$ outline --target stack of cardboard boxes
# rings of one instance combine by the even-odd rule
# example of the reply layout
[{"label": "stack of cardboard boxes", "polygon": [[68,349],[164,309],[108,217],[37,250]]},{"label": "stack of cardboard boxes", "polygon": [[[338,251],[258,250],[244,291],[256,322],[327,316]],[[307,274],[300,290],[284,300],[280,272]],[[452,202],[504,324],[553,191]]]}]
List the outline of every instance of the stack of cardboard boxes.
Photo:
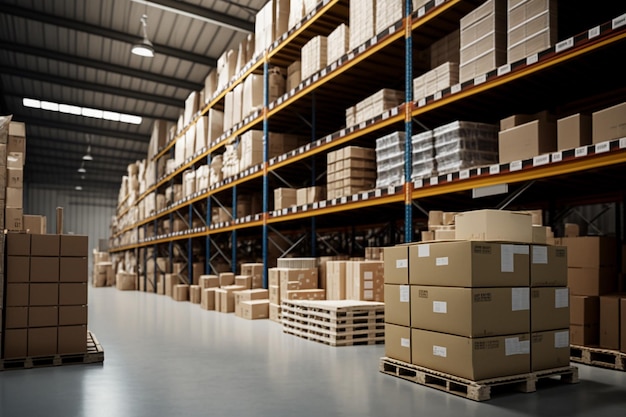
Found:
[{"label": "stack of cardboard boxes", "polygon": [[376,0],[375,34],[378,34],[397,22],[402,19],[404,12],[405,0]]},{"label": "stack of cardboard boxes", "polygon": [[367,41],[374,37],[376,29],[376,0],[350,0],[349,15],[349,27],[351,28],[349,36],[350,40],[349,45],[349,49],[352,51]]},{"label": "stack of cardboard boxes", "polygon": [[405,132],[395,132],[377,139],[376,142],[376,161],[377,171],[376,188],[381,188],[400,185],[404,184],[405,178],[405,171],[404,167],[405,157]]},{"label": "stack of cardboard boxes", "polygon": [[326,299],[331,300],[347,300],[384,302],[384,286],[383,265],[383,261],[367,260],[363,261],[341,260],[331,261],[326,263]]},{"label": "stack of cardboard boxes", "polygon": [[346,126],[351,126],[359,124],[382,114],[386,111],[400,105],[404,100],[404,92],[398,90],[388,89],[382,89],[361,101],[354,106],[346,109]]},{"label": "stack of cardboard boxes", "polygon": [[459,83],[459,74],[458,63],[454,62],[446,62],[417,77],[413,81],[413,97],[416,101],[434,94],[452,86],[453,85]]},{"label": "stack of cardboard boxes", "polygon": [[349,51],[349,27],[345,24],[341,24],[332,32],[328,35],[327,42],[327,57],[326,61],[328,65],[336,61]]},{"label": "stack of cardboard boxes", "polygon": [[462,230],[460,240],[395,246],[385,249],[386,337],[386,353],[389,357],[437,371],[473,380],[478,380],[569,366],[569,297],[567,287],[567,256],[565,247],[532,244],[531,216],[513,213],[496,213],[492,211],[466,212],[457,218],[457,228]]},{"label": "stack of cardboard boxes", "polygon": [[333,199],[351,195],[360,192],[369,190],[374,188],[376,181],[376,166],[375,153],[374,149],[353,146],[349,146],[332,152],[329,152],[327,156],[327,199]]},{"label": "stack of cardboard boxes", "polygon": [[10,231],[23,231],[23,168],[25,160],[25,127],[24,123],[14,122],[10,122],[8,126],[8,135],[0,135],[0,172],[7,177],[2,178],[0,189],[4,198],[3,210],[4,214],[4,228]]},{"label": "stack of cardboard boxes", "polygon": [[539,1],[508,0],[507,39],[507,59],[509,63],[515,62],[519,60],[547,49],[556,43],[558,39],[557,26],[557,0]]},{"label": "stack of cardboard boxes", "polygon": [[92,285],[95,287],[111,286],[115,284],[115,277],[112,263],[108,252],[97,251],[95,248],[92,252]]},{"label": "stack of cardboard boxes", "polygon": [[301,74],[303,81],[315,73],[323,68],[327,65],[328,50],[327,45],[327,37],[325,36],[318,35],[307,42],[301,49]]}]

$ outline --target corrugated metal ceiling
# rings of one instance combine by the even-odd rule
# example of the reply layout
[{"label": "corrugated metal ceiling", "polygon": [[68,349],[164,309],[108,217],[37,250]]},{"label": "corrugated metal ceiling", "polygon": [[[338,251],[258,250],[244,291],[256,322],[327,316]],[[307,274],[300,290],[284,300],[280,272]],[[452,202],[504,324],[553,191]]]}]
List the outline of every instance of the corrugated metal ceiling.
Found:
[{"label": "corrugated metal ceiling", "polygon": [[[13,114],[13,119],[27,123],[27,154],[24,180],[31,184],[51,185],[69,189],[80,183],[102,189],[117,190],[128,164],[145,157],[153,119],[177,120],[189,93],[203,88],[204,79],[221,54],[231,48],[235,49],[253,27],[255,14],[267,0],[76,0],[54,1],[24,0],[0,0],[0,114]],[[24,107],[21,100],[25,97],[143,116],[142,125],[136,125],[100,120]],[[148,36],[155,48],[155,57],[143,58],[130,53],[131,45],[142,38],[140,18],[145,13],[148,17]],[[241,26],[238,30],[174,12],[167,7],[185,10]],[[77,170],[89,144],[95,161],[86,162],[87,173],[82,180]]]}]

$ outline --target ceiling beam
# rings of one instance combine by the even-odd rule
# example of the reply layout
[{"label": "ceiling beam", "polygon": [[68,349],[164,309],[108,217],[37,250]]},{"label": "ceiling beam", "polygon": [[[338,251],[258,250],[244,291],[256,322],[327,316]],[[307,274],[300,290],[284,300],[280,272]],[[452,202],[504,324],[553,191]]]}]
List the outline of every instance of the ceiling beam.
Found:
[{"label": "ceiling beam", "polygon": [[182,1],[174,0],[133,0],[134,2],[154,7],[189,17],[234,30],[247,33],[254,33],[255,30],[254,23],[225,14]]},{"label": "ceiling beam", "polygon": [[110,190],[119,190],[121,185],[121,176],[118,181],[101,179],[93,180],[88,179],[82,180],[79,178],[73,178],[67,175],[61,176],[52,176],[44,171],[40,171],[32,175],[25,174],[24,180],[25,184],[47,184],[55,186],[55,188],[65,184],[73,188],[77,185],[81,185],[83,189],[90,188],[98,189],[102,188]]},{"label": "ceiling beam", "polygon": [[165,76],[136,69],[97,60],[63,53],[61,52],[10,42],[0,42],[0,49],[41,57],[49,59],[102,70],[150,81],[157,83],[189,90],[200,91],[203,87],[203,85],[188,81]]},{"label": "ceiling beam", "polygon": [[[98,152],[99,151],[121,151],[126,155],[134,155],[132,159],[142,159],[147,156],[145,152],[135,151],[119,148],[115,148],[108,146],[96,144],[91,141],[90,142],[84,141],[70,140],[66,138],[60,139],[50,138],[46,138],[29,134],[26,142],[27,154],[31,146],[35,148],[43,147],[45,148],[48,143],[52,144],[51,149],[58,149],[58,146],[53,146],[60,141],[71,146],[77,146],[86,149],[86,146],[90,146],[92,151],[92,155],[108,157]],[[116,160],[120,158],[112,158]]]},{"label": "ceiling beam", "polygon": [[[0,12],[52,25],[66,28],[72,30],[76,30],[130,44],[133,44],[141,41],[141,37],[114,30],[99,26],[92,25],[82,21],[69,19],[63,17],[42,13],[43,12],[6,4],[0,4]],[[212,67],[216,67],[217,62],[216,58],[209,57],[160,44],[152,42],[156,53],[171,56],[180,59],[206,65]]]},{"label": "ceiling beam", "polygon": [[7,66],[0,66],[0,74],[4,74],[64,86],[83,90],[87,90],[101,93],[130,98],[143,101],[162,104],[180,109],[184,107],[184,101],[175,99],[170,96],[164,96],[115,87],[108,85],[84,81],[58,76]]},{"label": "ceiling beam", "polygon": [[83,125],[71,123],[49,120],[33,117],[23,117],[26,119],[26,123],[42,127],[73,131],[107,137],[122,139],[142,143],[148,144],[150,137],[149,135],[139,134],[132,133]]},{"label": "ceiling beam", "polygon": [[[52,175],[70,175],[78,180],[83,174],[88,178],[93,178],[93,179],[114,177],[119,178],[120,184],[122,176],[127,174],[127,167],[121,167],[117,169],[112,167],[103,167],[103,164],[97,168],[85,165],[86,173],[81,174],[77,171],[81,164],[69,164],[63,161],[52,161],[44,155],[29,155],[30,161],[27,160],[24,171],[33,172],[45,171]],[[28,165],[32,163],[34,165]]]},{"label": "ceiling beam", "polygon": [[[123,169],[127,169],[128,165],[134,162],[138,159],[144,159],[127,157],[123,158],[114,156],[100,155],[93,152],[93,147],[91,154],[94,159],[91,161],[83,161],[81,156],[85,155],[85,150],[72,150],[51,146],[43,146],[39,143],[38,145],[27,148],[27,158],[26,163],[34,157],[61,159],[76,169],[84,162],[86,168],[91,168],[98,169],[102,167],[119,167]],[[29,136],[28,141],[32,140]]]}]

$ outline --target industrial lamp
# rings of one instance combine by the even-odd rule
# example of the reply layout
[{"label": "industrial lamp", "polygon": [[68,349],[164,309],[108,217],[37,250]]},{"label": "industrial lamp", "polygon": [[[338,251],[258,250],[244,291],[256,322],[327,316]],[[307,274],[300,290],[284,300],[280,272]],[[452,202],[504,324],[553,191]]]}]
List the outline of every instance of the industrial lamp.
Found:
[{"label": "industrial lamp", "polygon": [[82,160],[85,161],[91,161],[93,160],[93,156],[91,154],[91,148],[89,144],[87,150],[87,151],[85,155],[83,155]]},{"label": "industrial lamp", "polygon": [[141,18],[143,38],[141,42],[134,44],[131,50],[132,53],[143,57],[150,57],[150,58],[154,56],[154,49],[152,44],[148,38],[147,33],[147,15],[143,14]]},{"label": "industrial lamp", "polygon": [[84,166],[84,161],[78,169],[77,172],[83,174],[87,172],[85,167]]}]

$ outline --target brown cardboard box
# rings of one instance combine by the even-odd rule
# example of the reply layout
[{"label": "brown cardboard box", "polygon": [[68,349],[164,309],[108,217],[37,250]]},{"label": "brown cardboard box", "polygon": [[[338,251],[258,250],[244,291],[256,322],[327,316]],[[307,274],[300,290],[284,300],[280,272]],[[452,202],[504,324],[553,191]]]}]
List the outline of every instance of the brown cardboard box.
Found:
[{"label": "brown cardboard box", "polygon": [[530,369],[530,334],[525,334],[479,338],[470,338],[416,329],[412,329],[412,364],[476,381],[498,377],[528,373]]},{"label": "brown cardboard box", "polygon": [[370,301],[384,302],[384,274],[383,267],[384,263],[381,261],[348,261],[346,265],[346,299]]},{"label": "brown cardboard box", "polygon": [[268,286],[276,285],[280,286],[281,285],[280,278],[280,272],[281,268],[269,268],[268,271]]},{"label": "brown cardboard box", "polygon": [[603,267],[601,268],[568,268],[568,284],[571,294],[576,295],[583,295],[596,296],[606,294],[617,290],[617,271],[612,267]]},{"label": "brown cardboard box", "polygon": [[[88,292],[86,283],[59,283],[59,305],[88,305]],[[36,284],[31,284],[31,293],[32,291],[32,286]]]},{"label": "brown cardboard box", "polygon": [[326,291],[326,296],[328,300],[342,300],[346,299],[346,261],[337,260],[339,261],[328,261],[326,264],[326,283],[325,287]]},{"label": "brown cardboard box", "polygon": [[626,297],[623,295],[613,294],[611,295],[600,296],[600,337],[599,346],[605,349],[618,350],[620,349],[620,307],[621,299]]},{"label": "brown cardboard box", "polygon": [[7,256],[6,265],[6,282],[8,283],[29,282],[30,276],[30,258],[27,256]]},{"label": "brown cardboard box", "polygon": [[411,330],[409,327],[386,323],[385,326],[385,356],[402,361],[407,363],[411,363]]},{"label": "brown cardboard box", "polygon": [[241,301],[241,308],[242,312],[240,317],[251,320],[260,319],[265,319],[269,318],[269,300],[265,299],[254,299],[250,300],[245,300]]},{"label": "brown cardboard box", "polygon": [[[32,256],[30,259],[30,282],[36,283],[39,282],[59,282],[59,257],[54,257]],[[48,235],[38,235],[41,236],[50,236]]]},{"label": "brown cardboard box", "polygon": [[28,318],[28,327],[49,327],[58,325],[59,309],[57,306],[47,306],[43,307],[29,307]]},{"label": "brown cardboard box", "polygon": [[23,188],[23,168],[11,167],[6,167],[6,187]]},{"label": "brown cardboard box", "polygon": [[[5,191],[5,196],[6,194],[5,200],[6,208],[14,208],[23,209],[23,188],[7,187]],[[23,217],[23,210],[22,215]]]},{"label": "brown cardboard box", "polygon": [[44,327],[42,328],[32,328],[28,329],[28,344],[27,355],[30,357],[55,355],[57,352],[57,327]]},{"label": "brown cardboard box", "polygon": [[384,282],[387,284],[409,284],[409,250],[407,245],[397,245],[399,246],[387,247],[384,248]]},{"label": "brown cardboard box", "polygon": [[270,303],[269,306],[269,319],[275,322],[281,323],[281,306],[278,304]]},{"label": "brown cardboard box", "polygon": [[19,306],[29,306],[29,283],[6,283],[6,300],[5,305],[6,307]]},{"label": "brown cardboard box", "polygon": [[569,290],[565,287],[544,287],[540,288],[531,288],[531,332],[539,332],[551,330],[567,328],[570,323]]},{"label": "brown cardboard box", "polygon": [[60,236],[55,234],[34,234],[31,238],[31,247],[30,252],[31,256],[37,256],[58,257],[60,252]]},{"label": "brown cardboard box", "polygon": [[239,285],[244,287],[248,289],[252,289],[252,276],[246,275],[236,275],[234,285]]},{"label": "brown cardboard box", "polygon": [[271,285],[269,288],[269,298],[271,303],[276,304],[280,304],[281,300],[281,295],[280,286],[276,285]]},{"label": "brown cardboard box", "polygon": [[575,325],[585,325],[594,324],[599,325],[600,317],[599,296],[588,296],[570,295],[570,324]]},{"label": "brown cardboard box", "polygon": [[215,310],[215,301],[216,297],[215,294],[216,288],[212,287],[210,288],[203,288],[201,294],[201,308],[205,310]]},{"label": "brown cardboard box", "polygon": [[216,275],[201,275],[199,278],[199,284],[203,289],[210,288],[214,288],[219,287],[220,283],[219,281],[219,277]]},{"label": "brown cardboard box", "polygon": [[411,305],[410,301],[411,295],[410,285],[385,284],[385,322],[388,323],[409,327],[411,324]]},{"label": "brown cardboard box", "polygon": [[7,307],[5,310],[5,329],[25,328],[28,327],[28,316],[29,308],[25,306],[21,307]]},{"label": "brown cardboard box", "polygon": [[298,289],[314,289],[318,287],[318,272],[317,268],[292,269],[293,268],[281,268],[279,273],[281,289],[285,288],[287,282],[298,282]]},{"label": "brown cardboard box", "polygon": [[58,327],[58,342],[57,353],[60,354],[83,353],[87,351],[87,326],[83,325],[77,326],[64,326]]},{"label": "brown cardboard box", "polygon": [[6,359],[27,358],[27,351],[28,329],[6,329],[4,336],[4,358]]},{"label": "brown cardboard box", "polygon": [[599,323],[583,325],[570,325],[570,341],[571,345],[582,346],[597,346],[599,342]]},{"label": "brown cardboard box", "polygon": [[123,291],[130,290],[136,290],[137,286],[137,274],[131,273],[126,273],[118,272],[116,275],[116,288]]},{"label": "brown cardboard box", "polygon": [[222,287],[232,285],[234,285],[235,281],[235,274],[231,272],[221,272],[223,273],[219,273],[219,286]]},{"label": "brown cardboard box", "polygon": [[59,281],[64,282],[87,282],[88,268],[88,262],[87,258],[75,257],[61,257],[59,260]]},{"label": "brown cardboard box", "polygon": [[325,300],[325,290],[321,289],[304,289],[302,290],[288,290],[283,292],[281,289],[281,295],[283,299],[292,300]]},{"label": "brown cardboard box", "polygon": [[29,215],[23,214],[23,226],[24,230],[31,234],[47,234],[47,222],[46,216],[38,215]]},{"label": "brown cardboard box", "polygon": [[[29,306],[52,306],[59,305],[59,285],[50,283],[31,283],[29,293]],[[86,304],[86,301],[82,303],[82,304]]]},{"label": "brown cardboard box", "polygon": [[557,131],[555,123],[545,123],[540,120],[535,120],[513,128],[499,132],[499,163],[506,163],[518,160],[530,159],[536,156],[556,151],[557,147]]},{"label": "brown cardboard box", "polygon": [[6,247],[7,255],[24,256],[30,256],[30,248],[31,234],[19,233],[8,233],[6,236]]},{"label": "brown cardboard box", "polygon": [[626,354],[626,298],[622,298],[620,304],[620,351]]},{"label": "brown cardboard box", "polygon": [[10,231],[21,231],[24,229],[23,224],[23,208],[15,208],[7,207],[5,210],[5,217],[4,221],[6,229]]},{"label": "brown cardboard box", "polygon": [[568,328],[562,329],[532,333],[531,336],[531,372],[550,369],[565,367],[569,366],[570,360],[570,332]]},{"label": "brown cardboard box", "polygon": [[173,290],[174,286],[180,283],[179,276],[180,275],[167,273],[165,275],[165,295],[168,296],[172,297],[173,295]]},{"label": "brown cardboard box", "polygon": [[284,208],[288,208],[297,204],[297,189],[287,188],[278,188],[274,190],[274,210],[279,210]]},{"label": "brown cardboard box", "polygon": [[189,301],[194,304],[201,304],[201,294],[202,288],[198,285],[191,285],[189,288]]},{"label": "brown cardboard box", "polygon": [[[234,313],[235,311],[234,295],[232,291],[227,290],[223,289],[219,289],[215,291],[216,297],[216,310],[219,306],[219,312],[224,313]],[[217,298],[220,298],[218,303]]]},{"label": "brown cardboard box", "polygon": [[78,306],[59,306],[58,311],[58,326],[84,325],[88,325],[88,310],[86,305]]},{"label": "brown cardboard box", "polygon": [[532,245],[530,251],[530,282],[531,286],[536,287],[544,286],[549,287],[566,286],[568,274],[567,267],[567,248],[562,246],[554,246]]},{"label": "brown cardboard box", "polygon": [[409,247],[410,265],[409,277],[411,285],[459,286],[464,287],[514,287],[529,286],[529,246],[524,244],[511,244],[487,242],[454,241],[456,242],[437,242],[414,245]]},{"label": "brown cardboard box", "polygon": [[562,238],[560,243],[568,249],[568,266],[579,268],[592,268],[612,266],[617,266],[616,254],[617,255],[616,239],[611,237],[585,236],[584,237]]},{"label": "brown cardboard box", "polygon": [[557,123],[557,149],[562,150],[574,148],[591,144],[592,132],[592,127],[590,115],[578,113],[558,120]]},{"label": "brown cardboard box", "polygon": [[598,143],[619,138],[626,136],[626,103],[622,103],[593,113],[592,118],[593,132],[592,137],[593,143]]},{"label": "brown cardboard box", "polygon": [[498,241],[532,243],[533,236],[532,225],[532,217],[529,213],[501,210],[495,210],[485,209],[458,213],[455,218],[455,233],[456,239],[461,240]]},{"label": "brown cardboard box", "polygon": [[185,284],[178,284],[174,286],[173,291],[173,296],[172,298],[176,301],[189,301],[189,295],[190,291],[189,289],[189,285]]},{"label": "brown cardboard box", "polygon": [[60,256],[65,257],[70,257],[74,256],[79,257],[88,257],[88,236],[82,235],[60,235]]},{"label": "brown cardboard box", "polygon": [[530,292],[528,287],[516,288],[482,288],[478,289],[453,287],[411,286],[411,327],[469,337],[480,337],[524,333],[528,333],[530,329]]}]

